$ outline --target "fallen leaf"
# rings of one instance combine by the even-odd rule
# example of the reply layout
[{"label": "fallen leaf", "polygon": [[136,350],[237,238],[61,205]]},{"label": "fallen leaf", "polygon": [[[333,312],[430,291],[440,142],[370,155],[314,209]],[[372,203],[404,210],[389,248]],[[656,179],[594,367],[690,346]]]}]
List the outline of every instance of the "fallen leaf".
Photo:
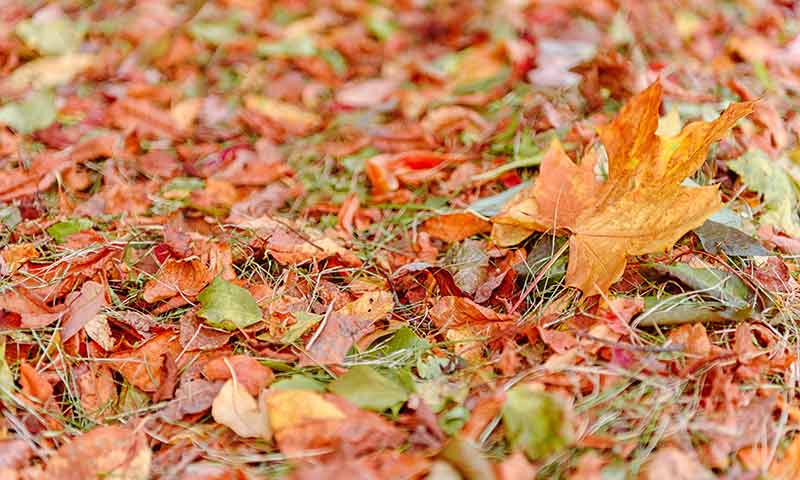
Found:
[{"label": "fallen leaf", "polygon": [[506,437],[513,448],[520,449],[533,461],[540,459],[565,447],[571,440],[571,436],[564,406],[559,403],[558,398],[544,392],[534,390],[524,385],[520,385],[508,391],[506,402],[503,408],[502,418],[506,431]]},{"label": "fallen leaf", "polygon": [[437,327],[442,329],[446,329],[468,325],[481,324],[497,322],[507,322],[515,319],[514,315],[502,314],[498,313],[487,307],[481,306],[465,297],[449,296],[444,296],[437,299],[435,303],[429,312],[431,318]]},{"label": "fallen leaf", "polygon": [[338,103],[352,107],[359,108],[368,108],[375,107],[386,101],[389,96],[397,90],[398,84],[396,80],[383,78],[375,78],[347,84],[337,90],[335,99]]},{"label": "fallen leaf", "polygon": [[597,181],[594,171],[597,155],[591,153],[577,166],[555,140],[542,162],[541,173],[534,186],[518,195],[494,219],[493,237],[500,246],[518,243],[533,231],[561,230],[570,232],[570,255],[566,280],[568,285],[578,288],[586,295],[605,293],[623,273],[627,256],[662,251],[670,247],[686,232],[701,225],[713,213],[722,207],[717,186],[692,188],[681,185],[681,181],[700,167],[711,144],[719,139],[742,117],[752,112],[752,103],[733,104],[713,122],[695,122],[686,126],[677,137],[660,137],[655,134],[662,91],[660,83],[656,83],[630,100],[612,123],[601,128],[599,133],[609,157],[609,173],[607,182]]},{"label": "fallen leaf", "polygon": [[212,276],[205,264],[196,257],[183,260],[170,259],[166,261],[160,271],[145,285],[142,297],[147,303],[153,303],[171,298],[177,295],[183,295],[193,298],[197,296],[206,286],[212,280]]},{"label": "fallen leaf", "polygon": [[682,325],[677,328],[670,331],[669,336],[669,340],[673,343],[680,345],[684,347],[683,352],[695,356],[702,358],[706,357],[711,352],[711,344],[705,328],[701,323]]},{"label": "fallen leaf", "polygon": [[218,276],[197,297],[202,306],[197,315],[205,319],[210,326],[230,331],[245,328],[261,321],[262,313],[255,300],[247,290]]},{"label": "fallen leaf", "polygon": [[[291,420],[291,425],[279,420],[282,429],[275,429],[275,439],[283,455],[294,456],[310,450],[330,451],[335,455],[346,454],[353,457],[361,456],[371,452],[393,449],[399,447],[408,435],[378,414],[361,410],[344,400],[332,394],[321,395],[304,390],[305,398],[297,398],[298,402],[291,405],[285,404],[301,391],[285,391],[274,392],[283,394],[281,400],[281,410],[280,420]],[[275,402],[269,400],[275,394],[271,394],[267,397],[271,425],[275,428],[273,409]],[[312,404],[306,405],[307,400]]]},{"label": "fallen leaf", "polygon": [[4,275],[9,275],[15,272],[24,264],[30,260],[37,258],[39,255],[34,245],[30,243],[21,243],[23,244],[8,245],[0,251],[0,260],[3,262],[0,265],[0,272]]},{"label": "fallen leaf", "polygon": [[321,394],[308,390],[272,390],[266,398],[266,403],[270,426],[275,433],[290,428],[301,426],[309,422],[320,420],[338,420],[346,418],[344,413],[334,404],[325,399]]},{"label": "fallen leaf", "polygon": [[732,256],[766,256],[771,254],[757,240],[738,229],[719,223],[709,220],[699,227],[694,229],[694,233],[698,236],[704,249],[711,254],[718,254],[720,251]]},{"label": "fallen leaf", "polygon": [[160,413],[161,417],[173,422],[181,419],[186,415],[194,414],[204,412],[211,408],[214,400],[218,395],[223,385],[222,381],[212,382],[200,379],[192,379],[190,380],[182,380],[180,384],[174,393],[174,397]]},{"label": "fallen leaf", "polygon": [[100,426],[74,439],[59,449],[47,462],[45,469],[46,477],[62,480],[82,480],[101,477],[123,480],[147,480],[150,476],[152,452],[148,446],[145,434],[141,431],[136,432],[130,429],[118,426]]},{"label": "fallen leaf", "polygon": [[31,94],[19,102],[10,102],[0,107],[0,123],[8,126],[22,134],[26,134],[46,128],[55,121],[57,112],[54,93],[49,90],[40,90]]},{"label": "fallen leaf", "polygon": [[464,480],[475,480],[490,479],[495,477],[492,466],[477,444],[470,440],[454,437],[449,441],[440,454],[441,457],[457,469],[463,476]]},{"label": "fallen leaf", "polygon": [[79,48],[88,26],[85,22],[76,22],[65,16],[49,17],[44,16],[19,22],[16,26],[15,33],[24,40],[27,45],[45,55],[59,55],[75,51]]},{"label": "fallen leaf", "polygon": [[259,406],[259,402],[248,393],[246,389],[235,380],[231,379],[226,382],[215,398],[212,405],[212,415],[215,421],[230,428],[241,437],[270,439],[271,433],[265,411]]},{"label": "fallen leaf", "polygon": [[321,125],[321,118],[316,114],[303,109],[293,104],[271,98],[258,95],[247,95],[244,99],[245,106],[250,109],[271,119],[279,124],[285,125],[291,128],[297,133],[307,133],[317,128]]},{"label": "fallen leaf", "polygon": [[409,393],[401,386],[367,365],[358,365],[353,367],[346,373],[329,384],[330,391],[344,398],[360,408],[381,412],[390,408],[396,407],[406,401]]},{"label": "fallen leaf", "polygon": [[491,223],[469,212],[453,213],[441,215],[432,218],[425,221],[420,230],[434,237],[449,242],[457,242],[465,239],[477,234],[491,232]]},{"label": "fallen leaf", "polygon": [[272,370],[266,367],[251,357],[244,355],[234,355],[232,356],[222,357],[216,358],[207,363],[203,368],[203,373],[209,380],[228,380],[234,375],[237,382],[245,388],[251,395],[255,396],[273,381],[274,377]]},{"label": "fallen leaf", "polygon": [[40,328],[49,325],[63,317],[65,315],[64,306],[51,307],[44,303],[34,292],[22,287],[16,287],[0,293],[0,307],[3,311],[19,315],[19,324],[25,328]]},{"label": "fallen leaf", "polygon": [[117,398],[117,386],[114,380],[111,370],[106,365],[90,366],[76,369],[74,373],[78,388],[81,408],[94,418],[98,417],[102,417],[104,413],[110,412],[113,403]]},{"label": "fallen leaf", "polygon": [[394,302],[391,293],[383,291],[374,291],[362,295],[358,300],[349,303],[338,310],[331,313],[317,338],[312,338],[306,348],[306,352],[301,358],[299,365],[320,365],[341,364],[350,348],[361,338],[368,333],[369,327],[376,322],[385,318],[393,310]]},{"label": "fallen leaf", "polygon": [[0,441],[0,473],[2,473],[2,469],[10,469],[15,470],[21,468],[26,465],[29,459],[33,454],[33,450],[26,441],[18,439],[4,439]]},{"label": "fallen leaf", "polygon": [[796,435],[783,454],[782,458],[777,456],[769,468],[769,477],[778,480],[786,480],[798,478],[800,474],[800,436]]},{"label": "fallen leaf", "polygon": [[28,62],[14,70],[8,78],[2,82],[2,86],[13,91],[20,91],[30,87],[36,90],[59,86],[70,82],[77,75],[91,67],[97,58],[93,55],[84,53],[71,53],[55,57],[44,57]]},{"label": "fallen leaf", "polygon": [[695,457],[684,452],[674,447],[663,447],[656,452],[644,466],[639,476],[639,480],[660,480],[665,478],[669,478],[673,480],[712,480],[716,477],[712,472],[705,468]]},{"label": "fallen leaf", "polygon": [[23,392],[31,398],[35,399],[42,403],[46,402],[53,395],[53,387],[34,368],[24,361],[20,366],[20,383]]},{"label": "fallen leaf", "polygon": [[741,157],[726,164],[740,176],[749,189],[762,195],[765,206],[765,212],[758,218],[762,224],[773,225],[779,227],[791,236],[800,236],[800,221],[797,214],[798,198],[797,192],[791,178],[779,164],[771,160],[763,152],[757,150],[748,152]]},{"label": "fallen leaf", "polygon": [[164,332],[151,339],[139,347],[125,352],[116,353],[110,357],[114,360],[111,367],[118,371],[129,383],[146,392],[155,392],[164,379],[165,375],[163,370],[164,360],[164,354],[168,352],[176,358],[181,352],[181,348],[174,334],[170,332]]},{"label": "fallen leaf", "polygon": [[66,319],[63,324],[62,336],[65,341],[69,339],[76,334],[94,319],[108,303],[105,297],[105,287],[99,283],[92,281],[88,281],[83,284],[80,292],[67,299],[68,308],[66,314]]}]

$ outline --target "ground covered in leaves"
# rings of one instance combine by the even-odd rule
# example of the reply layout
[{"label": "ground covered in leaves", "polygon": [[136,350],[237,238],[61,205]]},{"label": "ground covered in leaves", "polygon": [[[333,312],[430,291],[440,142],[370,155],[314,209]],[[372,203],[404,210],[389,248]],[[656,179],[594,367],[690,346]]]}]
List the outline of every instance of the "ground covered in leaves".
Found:
[{"label": "ground covered in leaves", "polygon": [[800,203],[800,8],[793,1],[478,0],[474,1],[254,0],[98,2],[5,2],[0,18],[0,479],[404,479],[743,480],[800,478],[800,392],[798,388]]}]

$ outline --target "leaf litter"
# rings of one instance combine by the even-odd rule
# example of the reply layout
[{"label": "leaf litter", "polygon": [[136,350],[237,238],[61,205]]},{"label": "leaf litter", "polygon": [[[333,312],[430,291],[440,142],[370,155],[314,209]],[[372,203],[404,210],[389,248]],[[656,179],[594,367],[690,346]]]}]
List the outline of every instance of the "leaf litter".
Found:
[{"label": "leaf litter", "polygon": [[179,2],[9,2],[0,19],[0,479],[151,478],[657,479],[794,479],[800,471],[800,414],[797,381],[800,147],[798,9],[790,2],[530,2],[211,1]]}]

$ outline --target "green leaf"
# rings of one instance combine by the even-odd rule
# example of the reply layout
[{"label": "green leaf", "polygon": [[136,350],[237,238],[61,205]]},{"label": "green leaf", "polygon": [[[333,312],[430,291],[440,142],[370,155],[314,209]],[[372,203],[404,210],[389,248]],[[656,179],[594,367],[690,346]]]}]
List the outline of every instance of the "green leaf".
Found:
[{"label": "green leaf", "polygon": [[451,436],[457,433],[466,423],[470,416],[470,411],[462,405],[458,405],[440,415],[438,422],[439,425],[446,434]]},{"label": "green leaf", "polygon": [[699,238],[704,249],[709,253],[716,254],[721,251],[731,256],[763,256],[772,255],[757,240],[738,229],[734,228],[709,220],[693,231]]},{"label": "green leaf", "polygon": [[324,49],[319,52],[321,57],[334,71],[338,75],[343,75],[347,73],[348,64],[345,58],[340,54],[338,50],[330,48],[332,49]]},{"label": "green leaf", "polygon": [[565,447],[569,440],[569,433],[566,427],[566,418],[565,411],[556,398],[547,393],[535,391],[523,385],[512,388],[507,393],[507,399],[502,412],[502,419],[505,427],[506,437],[513,448],[521,449],[532,460],[538,460]]},{"label": "green leaf", "polygon": [[58,243],[63,243],[69,236],[92,228],[93,224],[91,220],[84,218],[80,218],[74,219],[57,223],[46,229],[47,233]]},{"label": "green leaf", "polygon": [[721,302],[717,302],[704,300],[700,301],[694,301],[684,296],[672,296],[664,298],[659,298],[650,296],[644,298],[645,304],[645,311],[637,317],[635,324],[640,327],[669,326],[691,323],[701,323],[708,324],[716,322],[734,322],[747,320],[752,314],[751,308],[742,308],[738,309],[732,308]]},{"label": "green leaf", "polygon": [[26,134],[48,127],[55,121],[57,112],[54,93],[48,90],[44,90],[33,93],[26,98],[18,102],[11,102],[6,104],[0,108],[0,123],[7,125],[19,133]]},{"label": "green leaf", "polygon": [[308,35],[295,38],[290,38],[276,42],[261,43],[257,48],[257,54],[266,57],[297,57],[312,56],[316,54],[317,49],[312,39]]},{"label": "green leaf", "polygon": [[0,222],[9,229],[13,228],[17,225],[22,221],[21,213],[18,207],[14,205],[7,205],[0,208]]},{"label": "green leaf", "polygon": [[353,367],[344,375],[329,384],[329,389],[334,393],[348,400],[359,407],[380,412],[399,405],[406,401],[408,397],[408,393],[403,387],[379,373],[371,367],[364,365],[358,365]]},{"label": "green leaf", "polygon": [[229,18],[220,20],[198,20],[193,22],[189,27],[189,33],[195,38],[204,41],[213,45],[223,45],[231,42],[235,40],[239,37],[238,29],[239,25],[235,19]]},{"label": "green leaf", "polygon": [[758,151],[750,151],[738,159],[728,162],[728,166],[740,176],[749,189],[762,195],[765,206],[765,213],[760,216],[761,223],[778,226],[791,236],[800,236],[800,224],[797,213],[798,199],[795,187],[790,177],[780,165],[770,160],[765,153]]},{"label": "green leaf", "polygon": [[661,264],[656,264],[651,267],[658,272],[668,274],[688,287],[697,290],[722,302],[728,306],[736,308],[746,308],[749,304],[750,290],[739,278],[731,273],[716,269],[708,268],[693,268],[686,264],[665,265]]},{"label": "green leaf", "polygon": [[286,332],[281,339],[281,342],[285,344],[291,344],[298,340],[306,331],[321,321],[323,317],[322,315],[301,311],[294,314],[296,321]]},{"label": "green leaf", "polygon": [[299,374],[294,374],[290,378],[278,380],[270,385],[270,389],[285,390],[310,390],[320,392],[324,392],[326,388],[324,384],[316,380]]},{"label": "green leaf", "polygon": [[430,349],[431,345],[427,340],[421,338],[410,328],[404,326],[396,331],[390,340],[381,347],[382,356],[386,356],[400,352],[413,352],[415,355]]},{"label": "green leaf", "polygon": [[45,55],[60,55],[78,50],[82,42],[87,29],[87,24],[83,22],[75,22],[68,18],[56,18],[48,20],[24,20],[16,25],[15,32],[29,47],[36,50]]},{"label": "green leaf", "polygon": [[262,320],[262,313],[255,300],[247,290],[217,276],[197,297],[202,306],[198,313],[200,317],[206,319],[206,323],[213,327],[231,331],[241,328],[245,328]]},{"label": "green leaf", "polygon": [[371,15],[366,21],[368,30],[380,41],[386,41],[394,34],[398,27],[389,19],[381,15]]}]

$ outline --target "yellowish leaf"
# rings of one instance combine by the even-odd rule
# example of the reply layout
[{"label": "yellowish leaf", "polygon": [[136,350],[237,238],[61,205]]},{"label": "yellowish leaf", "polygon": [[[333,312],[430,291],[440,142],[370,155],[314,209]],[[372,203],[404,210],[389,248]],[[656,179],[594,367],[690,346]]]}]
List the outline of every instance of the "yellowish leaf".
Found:
[{"label": "yellowish leaf", "polygon": [[566,283],[588,295],[603,293],[623,274],[627,256],[662,251],[669,248],[686,232],[700,225],[722,206],[717,186],[690,188],[680,183],[701,167],[711,144],[721,139],[738,120],[752,112],[753,102],[734,103],[712,122],[694,122],[686,126],[675,136],[657,136],[662,89],[658,82],[628,102],[613,122],[598,130],[608,155],[608,180],[602,181],[595,176],[596,153],[591,153],[576,165],[555,140],[543,159],[540,176],[532,187],[520,193],[494,218],[493,239],[500,245],[511,245],[519,242],[535,231],[553,231],[572,234]]},{"label": "yellowish leaf", "polygon": [[282,126],[288,126],[301,131],[307,131],[315,129],[321,125],[321,120],[319,116],[313,113],[303,109],[293,104],[259,95],[247,95],[244,100],[245,107],[269,118]]},{"label": "yellowish leaf", "polygon": [[274,432],[279,432],[285,429],[302,425],[308,422],[318,420],[341,420],[347,416],[334,404],[326,400],[318,393],[308,390],[278,390],[267,395],[266,401],[269,424]]},{"label": "yellowish leaf", "polygon": [[3,86],[13,91],[20,91],[30,87],[37,89],[53,87],[68,83],[77,75],[92,66],[96,57],[90,54],[78,53],[71,53],[55,57],[45,57],[34,60],[19,67],[3,82]]},{"label": "yellowish leaf", "polygon": [[241,437],[250,438],[261,438],[268,439],[272,436],[267,419],[265,409],[260,407],[258,401],[248,393],[247,389],[234,379],[230,379],[224,385],[212,403],[212,416],[217,423],[227,426]]}]

